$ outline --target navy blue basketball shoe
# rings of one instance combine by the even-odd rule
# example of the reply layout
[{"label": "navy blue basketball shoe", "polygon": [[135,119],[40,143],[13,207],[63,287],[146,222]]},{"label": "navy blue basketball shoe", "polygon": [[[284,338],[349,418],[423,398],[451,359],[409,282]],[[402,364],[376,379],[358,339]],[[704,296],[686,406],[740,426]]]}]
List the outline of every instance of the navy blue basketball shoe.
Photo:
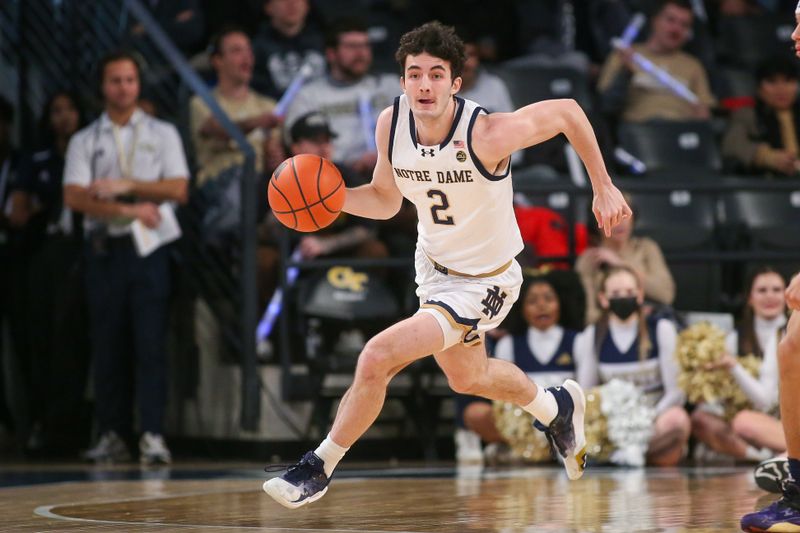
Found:
[{"label": "navy blue basketball shoe", "polygon": [[[290,509],[295,509],[319,499],[327,492],[330,479],[326,475],[324,469],[324,461],[312,451],[308,451],[297,464],[288,467],[282,475],[268,480],[263,485],[263,490],[281,505]],[[265,471],[272,471],[269,466]]]},{"label": "navy blue basketball shoe", "polygon": [[777,501],[760,511],[746,515],[742,518],[740,524],[743,531],[751,533],[800,533],[800,486],[792,482],[786,482],[783,486],[783,496]]},{"label": "navy blue basketball shoe", "polygon": [[585,398],[580,385],[575,381],[567,379],[561,387],[550,387],[546,389],[554,395],[558,405],[558,413],[547,427],[537,420],[533,426],[540,431],[544,432],[552,448],[562,457],[569,479],[576,480],[582,476],[586,466],[586,440],[584,430]]}]

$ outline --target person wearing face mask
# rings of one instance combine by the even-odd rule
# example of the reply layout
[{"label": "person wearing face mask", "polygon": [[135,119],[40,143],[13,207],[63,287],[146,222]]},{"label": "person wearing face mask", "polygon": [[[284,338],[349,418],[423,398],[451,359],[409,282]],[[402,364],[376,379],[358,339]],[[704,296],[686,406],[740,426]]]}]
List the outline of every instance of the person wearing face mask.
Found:
[{"label": "person wearing face mask", "polygon": [[[777,344],[784,331],[786,322],[784,293],[786,284],[782,276],[771,268],[765,266],[754,273],[748,286],[748,299],[738,331],[731,332],[726,339],[727,353],[709,368],[728,370],[752,403],[753,409],[741,410],[729,424],[714,413],[712,406],[701,406],[692,413],[692,426],[695,437],[714,451],[742,460],[756,461],[766,459],[776,452],[785,452],[786,442],[780,421],[770,414],[778,405],[778,395]],[[745,355],[752,354],[762,359],[759,377],[753,377],[736,360],[733,354]]]},{"label": "person wearing face mask", "polygon": [[647,455],[648,464],[659,466],[675,466],[684,458],[691,429],[689,416],[683,408],[685,395],[678,386],[679,367],[674,356],[677,338],[676,326],[667,319],[646,317],[642,309],[644,298],[643,284],[635,270],[625,266],[616,266],[607,271],[602,280],[601,289],[597,296],[602,312],[600,319],[586,328],[575,342],[575,360],[590,361],[578,375],[580,384],[586,388],[617,379],[632,382],[640,388],[646,400],[655,410],[656,416]]},{"label": "person wearing face mask", "polygon": [[[582,279],[586,296],[586,319],[589,324],[596,322],[601,317],[601,310],[598,306],[597,294],[602,280],[608,269],[621,266],[635,270],[643,283],[644,296],[647,301],[647,307],[669,305],[674,301],[676,288],[674,280],[658,243],[647,237],[638,237],[633,235],[636,212],[636,208],[626,194],[626,200],[635,213],[615,227],[610,236],[599,234],[595,236],[598,241],[598,245],[587,248],[575,263],[575,269]],[[591,223],[588,228],[593,229]]]},{"label": "person wearing face mask", "polygon": [[723,155],[733,164],[733,170],[745,173],[770,174],[782,176],[796,176],[798,172],[798,132],[800,128],[800,103],[797,98],[798,88],[798,72],[793,60],[781,56],[766,59],[756,70],[757,92],[754,106],[740,109],[733,113],[722,142]]},{"label": "person wearing face mask", "polygon": [[[583,321],[582,308],[578,299],[566,297],[568,293],[567,278],[571,273],[560,271],[554,271],[547,274],[528,278],[523,283],[516,315],[512,312],[509,328],[510,333],[499,340],[493,351],[494,358],[511,362],[524,371],[533,380],[546,386],[558,386],[567,379],[574,379],[586,365],[575,359],[574,344]],[[456,431],[456,457],[459,462],[472,462],[481,459],[481,441],[488,443],[484,453],[487,463],[497,458],[503,439],[496,426],[491,402],[479,397],[457,395],[456,402],[460,416],[456,419],[459,427]]]}]

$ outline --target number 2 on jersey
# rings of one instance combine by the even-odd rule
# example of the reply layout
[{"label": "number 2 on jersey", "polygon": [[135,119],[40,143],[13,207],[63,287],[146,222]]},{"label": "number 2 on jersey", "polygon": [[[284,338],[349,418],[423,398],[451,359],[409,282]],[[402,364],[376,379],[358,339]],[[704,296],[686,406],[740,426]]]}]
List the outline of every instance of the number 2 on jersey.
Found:
[{"label": "number 2 on jersey", "polygon": [[439,203],[431,206],[431,213],[434,224],[449,225],[454,225],[454,220],[452,216],[444,216],[443,212],[447,210],[450,206],[446,194],[442,191],[434,189],[427,191],[427,196],[432,199],[437,197]]}]

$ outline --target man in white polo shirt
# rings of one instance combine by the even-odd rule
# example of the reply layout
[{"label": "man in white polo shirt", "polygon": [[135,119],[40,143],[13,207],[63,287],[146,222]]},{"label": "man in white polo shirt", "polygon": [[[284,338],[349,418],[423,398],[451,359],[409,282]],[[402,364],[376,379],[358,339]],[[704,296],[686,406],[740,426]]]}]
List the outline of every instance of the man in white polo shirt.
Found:
[{"label": "man in white polo shirt", "polygon": [[132,224],[137,221],[148,228],[157,228],[161,223],[160,203],[186,201],[188,169],[182,143],[175,127],[145,114],[137,106],[140,89],[140,73],[135,58],[126,52],[115,52],[105,57],[99,64],[100,82],[106,110],[99,118],[73,136],[67,150],[64,175],[64,201],[69,208],[85,214],[86,281],[90,315],[90,334],[94,373],[95,411],[100,437],[95,447],[87,452],[86,458],[97,461],[126,461],[130,456],[125,440],[131,433],[132,419],[131,406],[134,395],[138,403],[141,437],[139,441],[140,457],[143,463],[168,463],[172,459],[162,437],[166,390],[166,338],[168,299],[170,291],[168,247],[162,246],[143,258],[138,255],[132,236]]}]

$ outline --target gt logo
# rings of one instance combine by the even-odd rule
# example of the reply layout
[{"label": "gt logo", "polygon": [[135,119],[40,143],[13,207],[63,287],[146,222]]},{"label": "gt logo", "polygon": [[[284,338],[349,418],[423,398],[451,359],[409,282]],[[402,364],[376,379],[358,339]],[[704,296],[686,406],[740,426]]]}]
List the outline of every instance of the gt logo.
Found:
[{"label": "gt logo", "polygon": [[422,147],[421,152],[422,157],[428,157],[426,156],[434,157],[435,153],[435,151],[436,150],[432,149],[427,150],[423,148]]},{"label": "gt logo", "polygon": [[327,274],[328,282],[335,288],[348,290],[352,292],[363,292],[364,286],[368,281],[368,275],[361,272],[356,272],[350,267],[344,267],[340,266],[331,268]]}]

